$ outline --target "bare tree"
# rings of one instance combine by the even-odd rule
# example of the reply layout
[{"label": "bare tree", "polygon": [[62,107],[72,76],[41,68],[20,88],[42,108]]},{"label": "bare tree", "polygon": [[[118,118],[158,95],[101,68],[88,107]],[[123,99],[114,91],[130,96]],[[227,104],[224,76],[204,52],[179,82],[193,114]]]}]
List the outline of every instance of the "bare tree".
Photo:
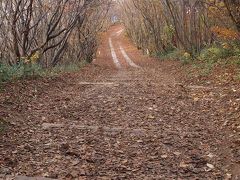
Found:
[{"label": "bare tree", "polygon": [[[158,1],[154,0],[122,0],[120,3],[122,7],[123,15],[123,19],[129,35],[138,46],[146,52],[146,48],[150,53],[155,54],[159,52],[166,52],[174,48],[182,49],[192,55],[200,53],[200,52],[203,47],[212,43],[215,37],[213,32],[211,31],[211,27],[218,26],[222,26],[228,28],[233,28],[233,24],[239,30],[239,15],[240,9],[239,0],[221,0],[217,1],[199,0],[162,0]],[[221,12],[222,16],[218,16]],[[232,24],[229,20],[232,20]]]},{"label": "bare tree", "polygon": [[7,62],[12,65],[22,61],[29,61],[34,60],[46,67],[55,66],[62,61],[66,62],[68,57],[73,57],[72,53],[78,52],[79,57],[75,57],[75,59],[87,58],[91,58],[97,49],[92,46],[96,46],[96,41],[97,33],[103,21],[108,9],[110,1],[108,0],[29,0],[4,0],[0,2],[0,18],[2,19],[0,33],[1,46],[0,50],[1,54],[1,59],[6,59]]}]

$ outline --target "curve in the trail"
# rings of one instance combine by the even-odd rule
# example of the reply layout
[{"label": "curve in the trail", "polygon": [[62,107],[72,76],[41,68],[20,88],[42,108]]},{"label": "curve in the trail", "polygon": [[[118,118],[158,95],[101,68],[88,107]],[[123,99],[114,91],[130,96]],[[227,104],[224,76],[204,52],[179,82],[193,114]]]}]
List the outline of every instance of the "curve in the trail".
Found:
[{"label": "curve in the trail", "polygon": [[116,67],[119,69],[121,68],[121,65],[118,59],[115,51],[113,45],[112,40],[113,39],[109,38],[109,44],[110,48],[113,61]]},{"label": "curve in the trail", "polygon": [[140,66],[136,65],[127,54],[121,45],[120,46],[120,50],[127,63],[131,66],[136,68],[140,68]]},{"label": "curve in the trail", "polygon": [[[113,44],[114,40],[113,42],[112,37],[114,38],[118,37],[123,33],[124,29],[124,28],[121,29],[117,31],[118,32],[112,33],[112,34],[109,38],[109,44],[112,58],[115,65],[117,69],[121,69],[122,67],[122,63],[124,64],[126,64],[122,62],[118,59],[118,55],[120,55],[115,52],[122,52],[121,53],[127,65],[135,68],[140,68],[140,66],[139,66],[133,62],[131,58],[128,55],[124,49],[121,45],[122,44],[118,43],[117,44],[119,47],[120,48],[116,50],[118,51],[115,51]],[[119,40],[118,38],[117,41]]]},{"label": "curve in the trail", "polygon": [[123,33],[124,29],[122,29],[118,31],[114,34],[117,36],[119,36]]}]

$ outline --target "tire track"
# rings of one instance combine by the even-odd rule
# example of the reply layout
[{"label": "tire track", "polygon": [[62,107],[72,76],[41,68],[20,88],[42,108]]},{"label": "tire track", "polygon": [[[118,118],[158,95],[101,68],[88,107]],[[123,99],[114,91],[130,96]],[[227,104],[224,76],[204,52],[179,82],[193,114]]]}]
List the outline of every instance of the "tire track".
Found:
[{"label": "tire track", "polygon": [[115,65],[118,69],[121,69],[122,67],[118,59],[115,51],[113,45],[112,40],[113,39],[109,38],[109,44],[111,51],[112,58]]},{"label": "tire track", "polygon": [[120,50],[127,63],[131,66],[136,68],[140,68],[140,66],[136,65],[130,58],[127,54],[126,52],[120,44]]}]

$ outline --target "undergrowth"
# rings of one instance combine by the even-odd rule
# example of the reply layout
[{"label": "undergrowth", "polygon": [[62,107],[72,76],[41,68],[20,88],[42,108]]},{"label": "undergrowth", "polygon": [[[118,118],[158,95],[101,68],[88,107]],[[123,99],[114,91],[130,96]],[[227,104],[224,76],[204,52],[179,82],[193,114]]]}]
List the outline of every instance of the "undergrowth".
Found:
[{"label": "undergrowth", "polygon": [[67,72],[76,72],[80,70],[86,63],[84,60],[83,62],[76,64],[61,65],[51,68],[43,68],[38,64],[26,64],[20,63],[12,66],[0,63],[0,83],[14,80],[24,78],[38,77],[51,76],[58,75],[56,74]]},{"label": "undergrowth", "polygon": [[180,50],[176,49],[172,49],[170,50],[169,50],[165,52],[163,52],[157,53],[157,57],[161,58],[159,59],[161,60],[176,59],[176,60],[180,57],[182,52]]},{"label": "undergrowth", "polygon": [[240,48],[239,44],[236,44],[224,43],[220,45],[216,45],[209,47],[205,48],[201,51],[199,56],[197,57],[198,61],[196,61],[194,65],[199,67],[199,68],[204,76],[210,74],[215,65],[219,65],[224,66],[222,67],[229,65],[235,65],[236,67],[240,67]]},{"label": "undergrowth", "polygon": [[220,43],[209,46],[204,48],[197,54],[191,55],[187,52],[183,51],[185,50],[174,49],[170,51],[162,53],[158,53],[157,55],[160,59],[161,60],[168,60],[166,59],[178,60],[182,62],[182,64],[190,64],[195,68],[196,68],[200,71],[202,75],[208,75],[216,65],[220,65],[225,66],[230,65],[234,65],[240,68],[240,43],[238,42],[231,42],[225,43],[227,42],[223,43]]}]

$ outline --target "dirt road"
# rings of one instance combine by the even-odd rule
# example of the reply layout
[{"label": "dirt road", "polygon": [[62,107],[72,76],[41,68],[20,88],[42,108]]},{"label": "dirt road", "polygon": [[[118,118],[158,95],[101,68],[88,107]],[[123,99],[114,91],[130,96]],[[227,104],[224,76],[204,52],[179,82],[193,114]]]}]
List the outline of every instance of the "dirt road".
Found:
[{"label": "dirt road", "polygon": [[65,75],[51,79],[32,80],[15,84],[8,84],[5,91],[1,93],[0,115],[9,122],[8,129],[2,133],[0,141],[0,174],[19,175],[33,177],[43,177],[65,179],[175,179],[240,179],[239,165],[240,155],[239,147],[230,140],[236,140],[235,135],[230,133],[224,126],[224,117],[219,110],[222,105],[220,101],[213,101],[214,97],[218,97],[219,89],[209,86],[202,86],[194,84],[185,84],[180,81],[182,73],[174,69],[176,62],[161,62],[143,55],[125,36],[123,26],[114,26],[106,33],[102,35],[101,45],[98,52],[98,58],[79,73]]}]

